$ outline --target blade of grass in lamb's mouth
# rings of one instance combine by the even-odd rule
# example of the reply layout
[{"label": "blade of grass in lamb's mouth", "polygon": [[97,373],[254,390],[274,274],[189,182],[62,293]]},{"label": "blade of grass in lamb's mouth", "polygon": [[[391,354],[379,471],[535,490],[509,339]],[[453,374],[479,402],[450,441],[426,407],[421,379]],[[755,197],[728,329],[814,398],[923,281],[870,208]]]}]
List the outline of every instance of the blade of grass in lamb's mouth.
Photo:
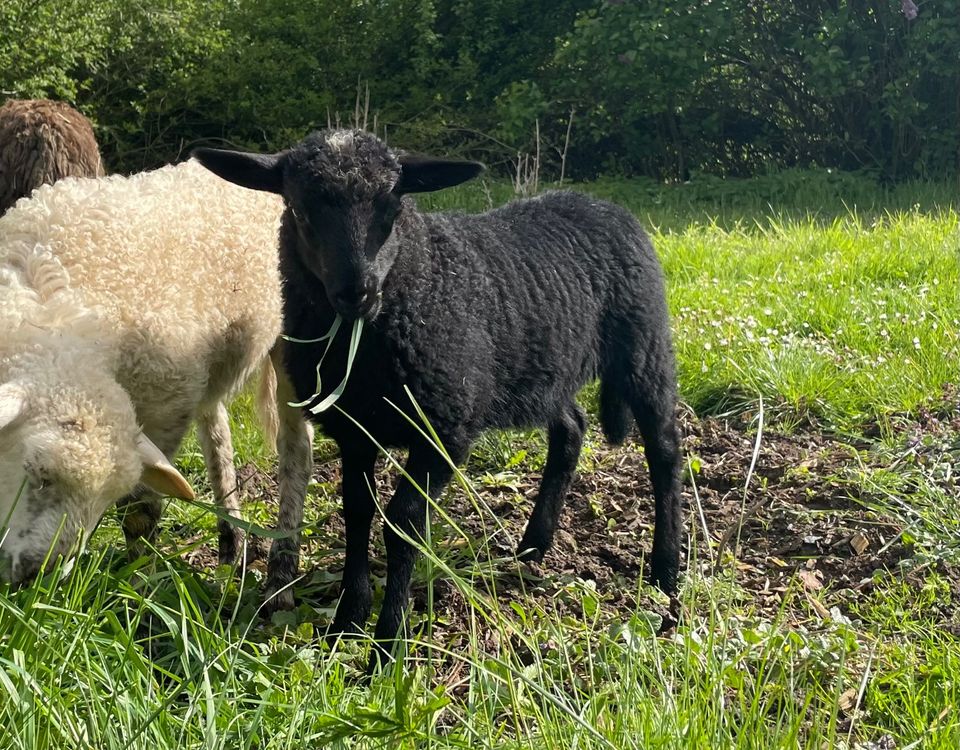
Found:
[{"label": "blade of grass in lamb's mouth", "polygon": [[[353,323],[347,357],[346,370],[343,378],[339,385],[325,398],[319,403],[309,409],[311,413],[316,414],[326,411],[338,400],[344,391],[352,370],[353,363],[360,341],[363,324],[362,318],[357,318]],[[342,318],[338,313],[328,332],[319,338],[313,339],[299,339],[284,335],[284,339],[293,343],[312,343],[327,342],[322,355],[316,366],[317,379],[315,393],[301,402],[289,402],[289,406],[296,408],[304,407],[320,396],[322,385],[320,370],[323,362],[341,326]]]}]

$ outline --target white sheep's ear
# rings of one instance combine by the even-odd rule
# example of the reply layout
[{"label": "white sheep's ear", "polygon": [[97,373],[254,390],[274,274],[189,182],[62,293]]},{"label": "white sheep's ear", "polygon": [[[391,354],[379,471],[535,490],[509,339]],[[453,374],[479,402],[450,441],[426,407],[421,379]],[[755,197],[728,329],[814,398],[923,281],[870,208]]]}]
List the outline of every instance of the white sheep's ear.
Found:
[{"label": "white sheep's ear", "polygon": [[199,147],[192,151],[191,156],[213,173],[230,182],[246,188],[280,194],[283,187],[283,158],[286,152],[271,154],[244,153],[236,151]]},{"label": "white sheep's ear", "polygon": [[0,432],[12,425],[25,413],[27,405],[26,395],[20,387],[12,383],[0,384]]},{"label": "white sheep's ear", "polygon": [[480,162],[440,159],[428,156],[405,154],[399,156],[401,175],[394,191],[400,194],[430,192],[454,186],[469,180],[481,173],[484,167]]},{"label": "white sheep's ear", "polygon": [[137,449],[142,461],[143,471],[140,482],[161,495],[187,500],[195,500],[195,494],[189,483],[169,461],[160,449],[142,432],[137,438]]}]

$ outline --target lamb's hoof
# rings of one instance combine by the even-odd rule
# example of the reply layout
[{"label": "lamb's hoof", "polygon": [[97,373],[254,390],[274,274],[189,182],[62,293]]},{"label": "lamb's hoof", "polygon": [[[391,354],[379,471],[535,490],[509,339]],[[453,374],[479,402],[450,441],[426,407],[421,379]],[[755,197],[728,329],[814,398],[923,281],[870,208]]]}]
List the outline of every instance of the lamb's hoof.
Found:
[{"label": "lamb's hoof", "polygon": [[220,538],[218,561],[220,566],[234,567],[238,570],[244,570],[260,558],[255,538],[243,535],[238,537]]},{"label": "lamb's hoof", "polygon": [[516,555],[518,560],[522,562],[538,564],[542,563],[545,554],[544,550],[533,544],[522,540],[517,549]]},{"label": "lamb's hoof", "polygon": [[290,586],[280,589],[269,586],[268,585],[261,611],[264,617],[268,618],[275,612],[292,610],[295,605],[294,594]]},{"label": "lamb's hoof", "polygon": [[[236,567],[241,569],[247,566],[242,550],[231,548],[225,548],[222,544],[218,551],[218,566],[232,568]],[[242,561],[240,564],[237,564],[238,559]]]},{"label": "lamb's hoof", "polygon": [[677,597],[671,596],[667,612],[663,617],[660,626],[657,631],[657,636],[665,636],[673,633],[679,624],[682,616],[682,605]]},{"label": "lamb's hoof", "polygon": [[136,563],[143,558],[150,560],[154,560],[156,556],[154,545],[154,538],[126,534],[126,544],[127,558],[129,563]]},{"label": "lamb's hoof", "polygon": [[676,565],[655,565],[651,567],[650,579],[650,583],[671,598],[675,598],[678,591],[678,585],[679,571]]}]

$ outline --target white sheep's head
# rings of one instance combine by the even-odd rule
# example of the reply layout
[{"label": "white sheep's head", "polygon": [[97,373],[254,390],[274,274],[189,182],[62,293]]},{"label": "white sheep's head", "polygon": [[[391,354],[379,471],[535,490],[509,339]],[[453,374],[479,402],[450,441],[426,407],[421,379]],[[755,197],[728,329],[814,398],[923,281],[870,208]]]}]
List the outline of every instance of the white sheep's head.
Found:
[{"label": "white sheep's head", "polygon": [[0,579],[21,585],[38,575],[45,560],[70,559],[87,539],[107,509],[142,483],[168,495],[193,498],[192,490],[182,476],[172,467],[157,447],[140,431],[130,398],[116,382],[108,379],[93,384],[59,383],[54,397],[34,383],[14,381],[0,384]]},{"label": "white sheep's head", "polygon": [[393,153],[377,136],[359,130],[331,130],[314,132],[293,148],[269,156],[216,149],[197,148],[192,155],[217,175],[240,186],[281,194],[286,204],[282,230],[283,243],[293,244],[302,263],[322,284],[332,308],[348,320],[360,318],[372,319],[378,313],[382,285],[401,249],[392,230],[402,211],[404,194],[435,191],[467,181],[483,170],[481,163]]}]

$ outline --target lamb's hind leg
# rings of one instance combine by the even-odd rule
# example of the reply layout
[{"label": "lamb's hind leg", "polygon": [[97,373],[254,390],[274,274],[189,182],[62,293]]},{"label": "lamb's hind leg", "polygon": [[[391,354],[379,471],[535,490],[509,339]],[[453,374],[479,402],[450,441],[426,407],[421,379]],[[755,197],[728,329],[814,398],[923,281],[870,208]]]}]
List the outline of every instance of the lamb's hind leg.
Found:
[{"label": "lamb's hind leg", "polygon": [[681,461],[680,438],[675,415],[676,398],[671,365],[660,372],[651,374],[645,382],[635,387],[631,405],[641,433],[653,488],[655,504],[655,523],[650,572],[652,583],[667,594],[674,594],[677,589],[680,566],[682,532]]},{"label": "lamb's hind leg", "polygon": [[571,403],[548,428],[548,448],[547,461],[536,502],[517,552],[521,559],[540,562],[552,543],[565,497],[574,477],[586,427],[586,418],[582,409],[575,403]]},{"label": "lamb's hind leg", "polygon": [[[198,417],[198,436],[215,500],[219,508],[231,517],[240,519],[239,487],[237,483],[231,434],[227,410],[222,402],[218,402],[211,410],[202,412]],[[231,565],[242,559],[244,535],[242,530],[221,516],[218,520],[219,540],[219,564]]]}]

